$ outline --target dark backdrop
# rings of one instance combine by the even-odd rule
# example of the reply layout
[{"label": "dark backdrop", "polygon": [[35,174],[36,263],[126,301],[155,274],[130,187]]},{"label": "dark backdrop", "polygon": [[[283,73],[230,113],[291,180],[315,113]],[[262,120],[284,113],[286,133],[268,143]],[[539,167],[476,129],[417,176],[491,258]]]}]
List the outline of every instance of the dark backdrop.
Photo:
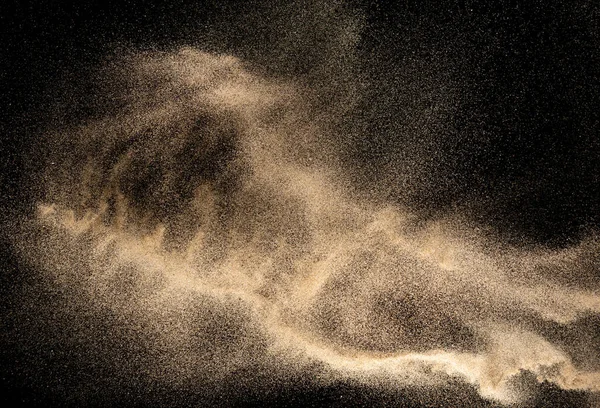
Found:
[{"label": "dark backdrop", "polygon": [[[340,143],[340,153],[359,190],[371,191],[374,196],[408,205],[427,219],[458,212],[482,228],[488,228],[516,245],[569,246],[599,224],[599,153],[600,5],[590,0],[566,1],[487,1],[484,6],[469,1],[441,2],[351,2],[349,7],[364,11],[364,33],[357,46],[358,56],[354,69],[368,84],[352,118],[340,119],[346,131]],[[0,6],[0,109],[0,203],[2,211],[1,315],[4,328],[22,325],[27,314],[17,300],[22,288],[35,286],[35,274],[19,263],[12,250],[8,228],[30,212],[33,204],[29,177],[37,168],[30,155],[43,129],[61,124],[61,107],[73,96],[69,117],[84,118],[94,114],[93,103],[83,91],[71,96],[69,89],[93,87],[86,79],[100,62],[119,49],[169,49],[186,44],[233,53],[264,67],[269,75],[311,79],[311,67],[321,56],[307,34],[302,38],[304,52],[277,59],[280,28],[269,24],[274,9],[268,2],[194,1],[55,2],[41,1],[4,1]],[[52,339],[3,338],[0,377],[4,390],[0,398],[22,405],[62,405],[60,386],[66,391],[79,376],[65,371],[64,385],[48,382],[65,360],[48,353]],[[253,405],[302,406],[396,404],[398,397],[342,384],[325,389],[312,386],[309,379],[302,385],[283,385],[277,393],[266,395],[225,385]],[[200,399],[192,391],[182,396],[162,389],[134,394],[122,389],[106,395],[106,403],[140,405],[191,403]],[[578,406],[584,397],[545,386],[537,405]],[[441,406],[454,403],[439,395],[420,396],[403,395],[405,406]],[[39,289],[39,303],[61,301],[61,294]],[[93,375],[96,367],[83,367],[84,375]],[[486,405],[466,390],[476,404]]]}]

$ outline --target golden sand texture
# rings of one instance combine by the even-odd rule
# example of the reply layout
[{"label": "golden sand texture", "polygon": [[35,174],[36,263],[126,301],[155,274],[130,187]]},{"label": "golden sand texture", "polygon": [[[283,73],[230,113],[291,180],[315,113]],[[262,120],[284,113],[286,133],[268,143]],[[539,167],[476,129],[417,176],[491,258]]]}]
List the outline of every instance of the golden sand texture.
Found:
[{"label": "golden sand texture", "polygon": [[151,374],[166,381],[192,374],[215,378],[257,362],[278,371],[300,372],[323,380],[339,378],[393,388],[442,385],[458,379],[476,388],[482,397],[505,403],[518,402],[526,393],[519,379],[526,372],[564,389],[600,392],[600,354],[582,344],[562,342],[548,327],[565,332],[590,332],[580,320],[600,313],[600,289],[597,281],[573,278],[591,276],[598,267],[598,242],[593,236],[566,250],[516,249],[474,231],[465,220],[446,218],[422,223],[408,208],[366,198],[351,187],[353,182],[329,153],[335,130],[312,118],[310,92],[297,85],[260,76],[237,58],[185,48],[178,51],[137,53],[123,59],[119,73],[126,86],[113,90],[122,102],[122,109],[46,137],[51,147],[36,216],[19,235],[21,251],[39,266],[50,285],[83,289],[90,303],[114,311],[124,322],[142,332],[146,349],[156,354],[156,366],[148,369]]}]

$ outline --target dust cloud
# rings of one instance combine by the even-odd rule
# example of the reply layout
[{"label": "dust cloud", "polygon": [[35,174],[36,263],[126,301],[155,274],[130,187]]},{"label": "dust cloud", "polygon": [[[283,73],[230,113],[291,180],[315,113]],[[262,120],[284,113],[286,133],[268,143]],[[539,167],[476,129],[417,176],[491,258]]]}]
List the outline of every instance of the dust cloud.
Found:
[{"label": "dust cloud", "polygon": [[48,285],[79,293],[76,301],[114,313],[123,324],[135,329],[142,352],[150,355],[145,374],[164,382],[175,383],[185,377],[219,380],[245,367],[263,366],[274,376],[298,372],[324,382],[341,379],[384,388],[437,387],[460,381],[475,389],[483,398],[509,405],[526,399],[531,387],[527,375],[567,390],[600,391],[600,356],[582,341],[565,341],[568,333],[592,333],[583,322],[600,314],[600,287],[592,277],[598,265],[598,242],[593,235],[566,250],[518,249],[480,232],[460,217],[423,221],[410,209],[362,194],[335,155],[336,126],[327,126],[322,114],[317,121],[310,90],[296,82],[268,78],[233,56],[208,53],[188,47],[172,52],[137,52],[107,64],[105,75],[116,83],[108,91],[119,107],[47,136],[47,157],[36,213],[18,237],[23,256],[38,267]]}]

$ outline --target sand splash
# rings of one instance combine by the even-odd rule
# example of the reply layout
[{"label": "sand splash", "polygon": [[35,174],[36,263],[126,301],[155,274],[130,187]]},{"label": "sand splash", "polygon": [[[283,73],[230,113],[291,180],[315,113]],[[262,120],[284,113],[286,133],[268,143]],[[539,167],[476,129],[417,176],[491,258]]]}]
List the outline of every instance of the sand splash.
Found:
[{"label": "sand splash", "polygon": [[591,331],[577,322],[600,313],[599,285],[578,283],[572,276],[591,274],[597,265],[598,244],[592,237],[570,249],[537,251],[515,249],[473,232],[465,221],[447,219],[423,223],[409,209],[367,199],[351,188],[353,181],[329,154],[335,130],[312,119],[310,93],[298,85],[265,78],[251,71],[237,58],[185,48],[173,53],[142,53],[124,58],[120,70],[125,86],[115,90],[122,108],[46,138],[51,148],[35,221],[30,228],[38,237],[19,244],[47,275],[50,285],[84,288],[90,302],[112,310],[141,330],[146,347],[170,361],[154,374],[163,380],[193,372],[215,378],[257,361],[276,370],[306,372],[317,378],[345,378],[386,387],[434,386],[458,379],[476,388],[482,397],[505,403],[517,402],[525,395],[519,381],[525,371],[565,389],[600,391],[599,354],[560,341],[547,327],[565,331]]}]

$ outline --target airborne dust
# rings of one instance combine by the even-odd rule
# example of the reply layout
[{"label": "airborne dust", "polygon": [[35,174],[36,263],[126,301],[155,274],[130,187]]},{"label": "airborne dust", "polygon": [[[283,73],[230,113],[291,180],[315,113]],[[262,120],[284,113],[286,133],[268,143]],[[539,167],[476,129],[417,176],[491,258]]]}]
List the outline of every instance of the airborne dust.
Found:
[{"label": "airborne dust", "polygon": [[[251,68],[241,58],[187,47],[167,52],[149,51],[129,53],[106,67],[105,76],[115,80],[107,89],[119,107],[45,136],[48,155],[35,216],[21,231],[19,245],[48,285],[77,293],[77,301],[114,314],[119,324],[134,328],[141,355],[145,353],[144,374],[163,382],[218,381],[241,370],[261,367],[263,378],[302,374],[324,383],[341,379],[380,388],[441,387],[458,381],[474,388],[483,398],[500,403],[520,402],[529,396],[532,378],[564,389],[600,392],[600,355],[584,342],[594,330],[581,322],[600,313],[600,289],[593,277],[598,264],[598,241],[592,235],[569,249],[519,249],[471,227],[466,217],[455,216],[422,221],[412,208],[366,194],[368,185],[358,189],[336,154],[336,125],[326,117],[340,112],[335,109],[322,113],[316,109],[310,84],[272,78]],[[566,333],[577,333],[581,341],[565,341]]]}]

